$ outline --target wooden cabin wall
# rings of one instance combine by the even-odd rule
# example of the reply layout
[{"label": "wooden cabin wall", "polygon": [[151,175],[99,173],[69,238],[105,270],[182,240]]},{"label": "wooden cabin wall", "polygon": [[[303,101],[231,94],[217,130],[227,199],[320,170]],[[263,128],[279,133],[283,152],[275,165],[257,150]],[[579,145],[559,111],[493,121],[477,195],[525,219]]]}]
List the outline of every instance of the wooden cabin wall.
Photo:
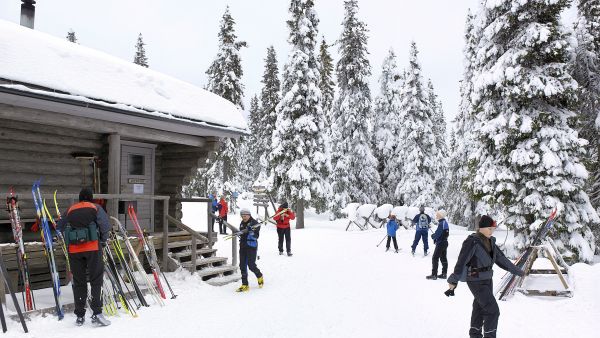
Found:
[{"label": "wooden cabin wall", "polygon": [[[182,186],[189,184],[191,178],[199,166],[204,165],[208,155],[208,151],[206,147],[202,148],[182,145],[168,144],[160,144],[156,150],[156,157],[155,190],[157,195],[167,195],[171,197],[169,208],[170,215],[180,220],[182,217],[181,204],[174,200],[181,197]],[[163,209],[162,202],[155,205],[155,231],[162,231],[162,225]]]},{"label": "wooden cabin wall", "polygon": [[[56,190],[60,193],[78,193],[83,185],[91,186],[93,177],[91,164],[87,164],[84,178],[82,163],[71,155],[75,152],[84,152],[100,154],[103,147],[103,138],[101,134],[70,129],[4,119],[0,119],[0,158],[6,159],[0,162],[0,196],[4,197],[8,193],[9,187],[13,187],[18,195],[31,197],[31,188],[34,180],[41,179],[41,191],[45,194],[51,194]],[[3,205],[0,209],[0,242],[9,242],[13,240],[8,214]],[[35,209],[31,199],[19,201],[21,216],[25,223],[32,223],[35,216]],[[24,231],[24,240],[39,240],[39,234]],[[66,209],[71,201],[58,201],[61,209]],[[54,210],[52,200],[49,206]]]}]

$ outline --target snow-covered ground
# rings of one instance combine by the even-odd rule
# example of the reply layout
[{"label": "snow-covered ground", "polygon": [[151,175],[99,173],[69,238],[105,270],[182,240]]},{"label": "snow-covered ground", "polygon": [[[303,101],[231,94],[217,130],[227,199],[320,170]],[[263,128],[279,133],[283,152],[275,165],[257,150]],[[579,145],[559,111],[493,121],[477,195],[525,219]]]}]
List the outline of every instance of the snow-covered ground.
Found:
[{"label": "snow-covered ground", "polygon": [[[61,323],[54,317],[34,317],[28,324],[31,332],[29,337],[238,337],[467,337],[472,297],[465,284],[460,284],[453,299],[442,294],[448,288],[445,280],[429,281],[424,278],[431,270],[431,256],[422,257],[422,245],[417,250],[419,255],[412,257],[409,250],[415,231],[402,229],[398,233],[400,253],[384,252],[385,241],[380,247],[375,247],[385,234],[384,229],[345,232],[346,220],[328,221],[326,216],[307,213],[306,229],[292,231],[293,257],[278,256],[277,235],[273,225],[263,226],[260,237],[258,265],[265,275],[265,287],[258,290],[255,276],[250,277],[251,292],[241,294],[234,292],[238,283],[220,287],[209,286],[183,270],[168,275],[178,297],[174,300],[167,299],[165,307],[154,306],[138,310],[139,317],[134,319],[124,313],[117,317],[111,317],[111,327],[95,328],[88,321],[84,327],[75,327],[72,312]],[[519,294],[499,304],[501,312],[498,337],[596,337],[600,329],[600,265],[575,264],[570,270],[570,280],[575,293],[573,298],[553,298],[529,297]],[[462,240],[469,234],[460,227],[451,227],[448,257],[453,268]],[[6,337],[24,337],[19,323],[10,320]],[[219,240],[219,255],[231,254],[231,242]],[[239,216],[230,215],[231,224],[239,224]],[[503,274],[501,269],[495,268],[496,283]],[[504,233],[498,233],[499,242],[504,240]]]}]

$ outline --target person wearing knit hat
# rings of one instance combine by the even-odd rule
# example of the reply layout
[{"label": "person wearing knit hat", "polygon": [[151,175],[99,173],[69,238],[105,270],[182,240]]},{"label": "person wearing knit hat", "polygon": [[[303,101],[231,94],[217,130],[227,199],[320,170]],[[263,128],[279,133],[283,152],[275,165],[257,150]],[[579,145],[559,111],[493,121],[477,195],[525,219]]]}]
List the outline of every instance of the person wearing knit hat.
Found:
[{"label": "person wearing knit hat", "polygon": [[278,236],[278,243],[279,255],[283,255],[283,242],[285,238],[287,256],[292,256],[291,247],[291,234],[290,221],[295,219],[295,214],[289,207],[287,202],[283,201],[277,210],[273,219],[276,223]]},{"label": "person wearing knit hat", "polygon": [[[449,227],[445,217],[445,211],[439,210],[435,213],[435,217],[438,222],[438,226],[435,232],[431,236],[435,245],[435,247],[432,259],[432,273],[430,276],[426,276],[427,279],[435,280],[438,278],[445,279],[447,276],[448,263],[447,258],[448,238],[449,234]],[[442,271],[440,275],[437,275],[438,267],[438,262],[441,262],[442,266]]]},{"label": "person wearing knit hat", "polygon": [[496,227],[496,223],[490,216],[484,215],[479,219],[479,228],[464,241],[453,272],[448,278],[449,289],[445,292],[446,296],[454,296],[454,291],[459,281],[465,281],[474,297],[469,333],[469,337],[496,337],[499,314],[499,308],[494,296],[492,279],[493,275],[492,265],[496,264],[503,269],[519,276],[524,276],[523,270],[513,264],[496,245],[496,240],[492,235]]},{"label": "person wearing knit hat", "polygon": [[260,224],[252,216],[250,210],[246,208],[242,208],[240,212],[242,219],[239,230],[239,231],[233,235],[239,236],[239,264],[242,280],[242,285],[235,291],[240,292],[244,292],[249,291],[248,274],[248,269],[254,273],[257,278],[259,288],[262,288],[264,284],[263,274],[258,268],[256,264],[258,244],[258,240],[260,233]]},{"label": "person wearing knit hat", "polygon": [[413,243],[411,247],[412,251],[411,252],[414,257],[415,251],[418,244],[421,239],[423,241],[424,249],[424,256],[428,256],[428,250],[429,246],[428,241],[428,232],[430,227],[431,219],[429,215],[425,213],[425,207],[421,206],[419,209],[420,213],[413,218],[412,222],[415,226],[416,231],[415,236]]}]

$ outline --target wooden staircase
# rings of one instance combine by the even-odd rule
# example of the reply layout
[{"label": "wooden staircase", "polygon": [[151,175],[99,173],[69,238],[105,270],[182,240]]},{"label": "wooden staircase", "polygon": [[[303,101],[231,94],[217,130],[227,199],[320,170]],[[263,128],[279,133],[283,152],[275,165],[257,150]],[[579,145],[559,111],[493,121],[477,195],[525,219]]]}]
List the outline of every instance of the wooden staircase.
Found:
[{"label": "wooden staircase", "polygon": [[[209,247],[208,242],[204,241],[196,241],[196,261],[192,262],[192,237],[188,232],[182,231],[177,232],[170,232],[168,245],[170,261],[169,265],[165,271],[173,271],[179,267],[196,272],[196,274],[209,284],[219,286],[238,281],[241,277],[238,271],[238,267],[228,264],[228,257],[217,257],[217,249]],[[159,251],[162,251],[157,244],[157,254],[160,258]],[[213,242],[217,240],[216,234],[213,234]],[[206,237],[208,233],[199,233]]]}]

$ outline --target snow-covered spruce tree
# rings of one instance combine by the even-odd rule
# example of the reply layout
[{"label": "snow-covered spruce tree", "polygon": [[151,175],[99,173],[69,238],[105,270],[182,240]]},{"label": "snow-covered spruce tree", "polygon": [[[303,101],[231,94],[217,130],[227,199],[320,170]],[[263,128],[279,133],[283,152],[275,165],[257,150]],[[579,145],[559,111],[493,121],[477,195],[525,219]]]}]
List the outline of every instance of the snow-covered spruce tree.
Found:
[{"label": "snow-covered spruce tree", "polygon": [[[600,123],[600,6],[600,0],[579,0],[577,4],[578,12],[578,19],[575,25],[576,38],[578,42],[573,67],[573,76],[580,86],[578,110],[580,114],[579,135],[590,143],[584,162],[590,175],[586,185],[586,190],[595,209],[600,211],[600,137],[599,133]],[[592,226],[596,241],[596,251],[600,250],[600,226]]]},{"label": "snow-covered spruce tree", "polygon": [[433,132],[432,114],[423,85],[420,65],[418,61],[418,52],[416,42],[411,42],[409,64],[400,96],[401,104],[400,126],[398,134],[399,139],[402,140],[398,155],[402,162],[402,177],[395,190],[396,197],[403,200],[409,206],[436,206],[435,189],[435,138]]},{"label": "snow-covered spruce tree", "polygon": [[357,16],[358,4],[356,0],[344,1],[345,15],[342,25],[343,31],[338,41],[340,58],[336,67],[336,71],[339,94],[332,109],[332,156],[333,172],[331,181],[333,186],[334,200],[330,207],[335,214],[339,215],[339,209],[344,207],[348,202],[371,203],[378,203],[379,181],[379,175],[377,171],[377,160],[374,156],[371,147],[372,140],[371,101],[368,79],[371,73],[371,67],[368,60],[367,41],[367,28],[364,22],[360,21]]},{"label": "snow-covered spruce tree", "polygon": [[477,28],[475,18],[469,9],[465,25],[465,46],[463,50],[464,57],[463,61],[464,69],[460,87],[460,103],[458,112],[454,122],[455,129],[452,134],[455,141],[451,147],[448,172],[448,213],[449,221],[473,229],[475,225],[475,201],[472,195],[473,166],[469,159],[472,151],[475,147],[473,136],[473,127],[475,123],[475,109],[472,104],[471,99],[473,84],[472,80],[474,63],[476,59],[477,47],[481,30]]},{"label": "snow-covered spruce tree", "polygon": [[565,0],[552,1],[534,0],[519,2],[506,0],[489,2],[482,7],[481,17],[485,19],[482,36],[478,48],[477,70],[474,75],[473,104],[478,107],[478,119],[481,124],[474,130],[480,145],[476,152],[477,168],[474,184],[475,194],[488,204],[505,208],[507,225],[515,230],[514,248],[520,251],[530,243],[553,207],[562,207],[562,215],[555,223],[557,245],[575,260],[591,262],[595,247],[590,225],[600,221],[583,188],[588,173],[581,161],[587,141],[580,139],[574,127],[577,84],[568,72],[569,42],[558,18],[570,2]]},{"label": "snow-covered spruce tree", "polygon": [[77,39],[74,31],[71,28],[67,34],[66,39],[71,42],[76,43],[77,43]]},{"label": "snow-covered spruce tree", "polygon": [[400,92],[402,84],[402,75],[397,67],[396,56],[391,48],[383,62],[381,75],[379,79],[380,89],[380,94],[374,100],[375,127],[374,131],[375,147],[375,156],[378,161],[378,170],[380,177],[380,203],[389,203],[395,205],[400,205],[402,201],[395,197],[395,192],[396,186],[401,178],[401,170],[403,161],[398,155],[399,148],[402,141],[398,136],[398,131],[400,123]]},{"label": "snow-covered spruce tree", "polygon": [[148,68],[149,67],[147,55],[146,57],[145,47],[144,46],[146,45],[143,40],[143,37],[141,33],[139,33],[135,48],[134,63],[141,66]]},{"label": "snow-covered spruce tree", "polygon": [[272,136],[276,126],[277,115],[276,108],[281,99],[280,89],[281,86],[279,76],[278,63],[273,45],[267,49],[267,56],[265,62],[264,71],[262,81],[263,87],[261,91],[262,116],[260,126],[257,130],[257,141],[259,149],[258,154],[264,174],[267,176],[271,168],[268,157],[272,150]]},{"label": "snow-covered spruce tree", "polygon": [[[247,47],[246,42],[237,40],[234,27],[235,22],[227,6],[220,23],[220,30],[218,34],[219,49],[216,57],[207,71],[208,81],[206,89],[228,100],[243,110],[243,93],[244,87],[241,81],[243,73],[239,51],[243,47]],[[239,189],[244,185],[252,184],[250,182],[242,181],[240,176],[242,168],[241,164],[246,163],[240,156],[248,154],[240,148],[244,137],[238,140],[224,139],[215,157],[211,162],[209,172],[214,172],[216,176],[208,180],[208,186],[210,190],[219,192]]]},{"label": "snow-covered spruce tree", "polygon": [[[319,68],[320,76],[319,85],[322,95],[322,108],[326,115],[329,116],[333,103],[335,92],[335,84],[333,78],[333,72],[334,68],[333,59],[328,50],[328,46],[323,36],[319,49]],[[330,126],[329,122],[326,126]]]},{"label": "snow-covered spruce tree", "polygon": [[434,159],[435,192],[433,205],[437,207],[441,207],[445,208],[448,204],[447,195],[448,180],[447,182],[448,149],[446,139],[446,123],[441,101],[439,100],[432,83],[431,79],[429,79],[427,89],[428,103],[431,111],[432,129],[435,141],[435,148],[432,155]]},{"label": "snow-covered spruce tree", "polygon": [[[264,111],[260,105],[260,100],[255,94],[250,101],[249,128],[252,135],[243,137],[243,143],[244,147],[239,151],[247,151],[246,155],[239,154],[242,157],[246,157],[253,165],[245,167],[240,173],[241,175],[245,175],[246,179],[241,183],[246,183],[246,187],[250,188],[252,184],[264,169],[267,161],[264,157],[268,154],[268,149],[270,146],[270,139],[265,140],[265,127],[264,122],[265,118]],[[268,135],[270,138],[270,133]]]},{"label": "snow-covered spruce tree", "polygon": [[321,93],[319,89],[319,71],[315,51],[318,20],[312,0],[291,0],[289,8],[290,16],[287,22],[290,32],[288,41],[292,47],[283,72],[282,99],[277,108],[277,119],[272,141],[273,149],[271,159],[275,175],[275,185],[279,198],[285,198],[295,204],[298,214],[296,228],[304,228],[303,215],[305,203],[316,208],[317,212],[325,211],[330,190],[327,180],[330,168],[327,156],[325,132],[325,118],[321,105]]}]

